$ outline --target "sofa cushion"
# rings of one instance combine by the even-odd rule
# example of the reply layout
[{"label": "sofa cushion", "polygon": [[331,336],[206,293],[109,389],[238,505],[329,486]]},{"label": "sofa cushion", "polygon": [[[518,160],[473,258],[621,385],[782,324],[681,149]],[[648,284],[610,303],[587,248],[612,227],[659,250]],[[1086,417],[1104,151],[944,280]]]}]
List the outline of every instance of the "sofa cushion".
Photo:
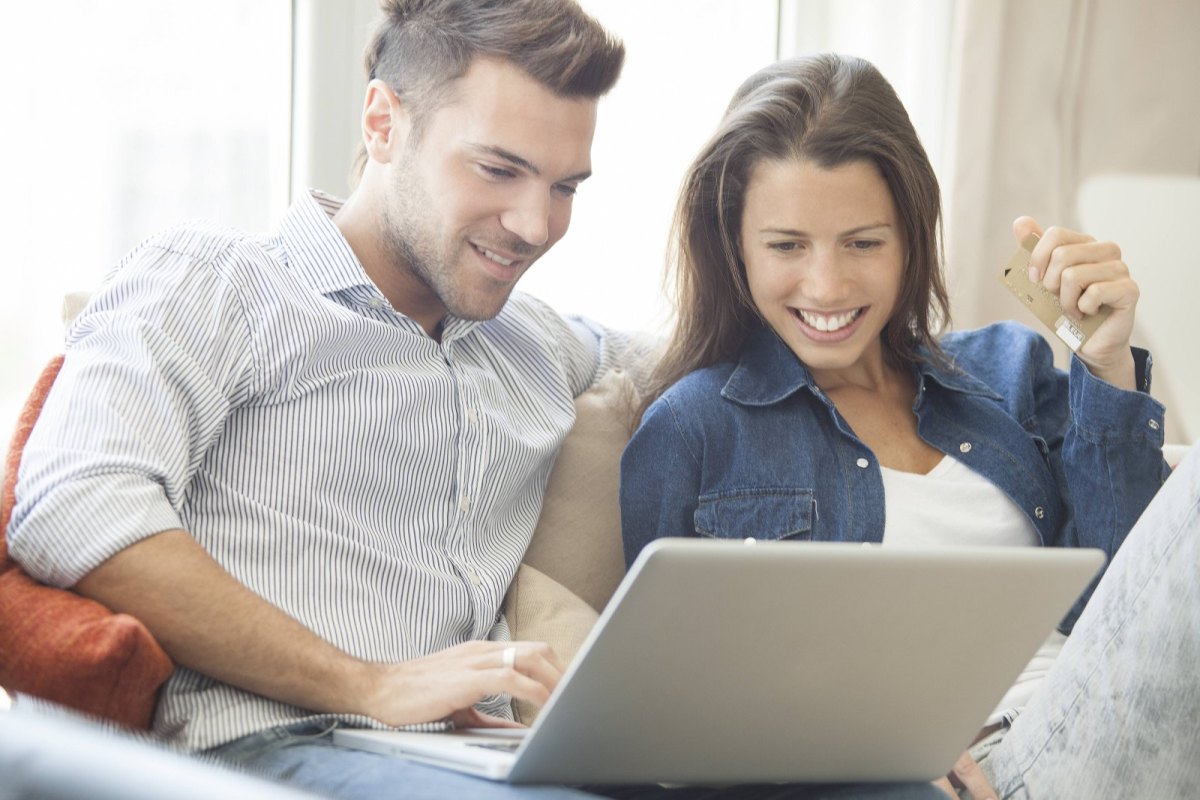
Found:
[{"label": "sofa cushion", "polygon": [[13,691],[26,693],[134,728],[149,728],[159,689],[172,672],[174,665],[142,623],[126,614],[114,614],[101,604],[68,591],[42,585],[26,574],[8,555],[5,536],[15,501],[15,487],[21,453],[62,363],[62,356],[53,359],[40,376],[19,418],[6,459],[5,477],[0,498],[0,684]]},{"label": "sofa cushion", "polygon": [[625,567],[620,525],[619,488],[619,460],[633,428],[638,396],[633,383],[623,370],[611,370],[576,400],[576,422],[562,447],[548,481],[542,511],[524,561],[580,597],[596,611],[601,611],[624,575]]},{"label": "sofa cushion", "polygon": [[[539,521],[524,560],[510,588],[503,608],[513,639],[546,642],[552,646],[564,667],[572,660],[624,574],[618,493],[620,456],[632,431],[637,395],[632,382],[624,372],[614,369],[576,400],[576,423],[565,441],[550,476]],[[530,703],[514,701],[514,713],[519,721],[531,725],[539,710]]]},{"label": "sofa cushion", "polygon": [[[574,593],[528,564],[521,564],[507,597],[505,614],[514,638],[527,641],[543,641],[551,644],[564,667],[571,662],[598,619],[598,613]],[[513,706],[515,718],[524,724],[532,725],[540,708],[526,701],[514,699]]]}]

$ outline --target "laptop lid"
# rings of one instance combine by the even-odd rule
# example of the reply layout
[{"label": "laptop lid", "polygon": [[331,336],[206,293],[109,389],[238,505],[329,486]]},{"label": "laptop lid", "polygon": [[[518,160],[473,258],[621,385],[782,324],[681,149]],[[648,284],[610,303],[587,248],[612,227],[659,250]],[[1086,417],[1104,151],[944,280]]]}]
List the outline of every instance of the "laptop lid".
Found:
[{"label": "laptop lid", "polygon": [[[1103,563],[1101,551],[1006,547],[893,547],[840,543],[724,541],[663,538],[643,550],[507,768],[479,766],[465,766],[468,772],[528,783],[709,783],[927,780],[945,774],[1015,678]],[[338,743],[399,753],[400,738],[436,744],[440,735],[337,731]],[[452,751],[478,752],[456,736],[442,739]],[[415,754],[436,764],[443,755]]]}]

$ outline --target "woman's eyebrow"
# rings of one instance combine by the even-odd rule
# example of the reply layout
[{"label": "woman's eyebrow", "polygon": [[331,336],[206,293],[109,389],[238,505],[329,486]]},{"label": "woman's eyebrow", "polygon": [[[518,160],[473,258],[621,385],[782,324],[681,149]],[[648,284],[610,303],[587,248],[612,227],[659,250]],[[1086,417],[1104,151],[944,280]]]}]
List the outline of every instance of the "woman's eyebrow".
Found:
[{"label": "woman's eyebrow", "polygon": [[[840,233],[839,237],[851,236],[877,229],[891,229],[892,226],[888,223],[872,223],[865,225],[859,226]],[[808,232],[797,229],[776,227],[767,227],[759,230],[762,234],[779,234],[797,237],[806,237],[810,235]]]}]

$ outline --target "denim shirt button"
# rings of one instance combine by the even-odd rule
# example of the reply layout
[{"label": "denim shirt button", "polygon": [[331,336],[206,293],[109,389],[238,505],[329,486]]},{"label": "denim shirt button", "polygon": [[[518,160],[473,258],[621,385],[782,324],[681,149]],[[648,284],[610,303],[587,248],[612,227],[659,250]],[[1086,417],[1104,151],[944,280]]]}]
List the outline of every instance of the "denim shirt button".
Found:
[{"label": "denim shirt button", "polygon": [[859,468],[866,469],[869,465],[869,461],[865,458],[857,458],[856,464]]},{"label": "denim shirt button", "polygon": [[1034,509],[1034,514],[1039,520],[1044,518],[1045,514],[1044,507],[1039,506]]},{"label": "denim shirt button", "polygon": [[968,442],[964,442],[959,445],[960,452],[964,454],[969,453],[972,449],[972,444]]},{"label": "denim shirt button", "polygon": [[1156,431],[1160,429],[1160,425],[1156,419],[1149,419],[1148,424],[1151,429]]}]

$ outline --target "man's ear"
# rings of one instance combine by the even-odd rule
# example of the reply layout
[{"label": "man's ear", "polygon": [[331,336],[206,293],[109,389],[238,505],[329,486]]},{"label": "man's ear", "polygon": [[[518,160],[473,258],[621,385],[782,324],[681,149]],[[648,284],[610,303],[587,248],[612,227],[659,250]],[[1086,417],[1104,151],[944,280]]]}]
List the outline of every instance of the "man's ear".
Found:
[{"label": "man's ear", "polygon": [[388,85],[383,80],[373,79],[368,84],[365,96],[361,123],[364,145],[370,160],[382,163],[389,163],[397,145],[403,146],[411,129],[411,120],[407,108]]}]

